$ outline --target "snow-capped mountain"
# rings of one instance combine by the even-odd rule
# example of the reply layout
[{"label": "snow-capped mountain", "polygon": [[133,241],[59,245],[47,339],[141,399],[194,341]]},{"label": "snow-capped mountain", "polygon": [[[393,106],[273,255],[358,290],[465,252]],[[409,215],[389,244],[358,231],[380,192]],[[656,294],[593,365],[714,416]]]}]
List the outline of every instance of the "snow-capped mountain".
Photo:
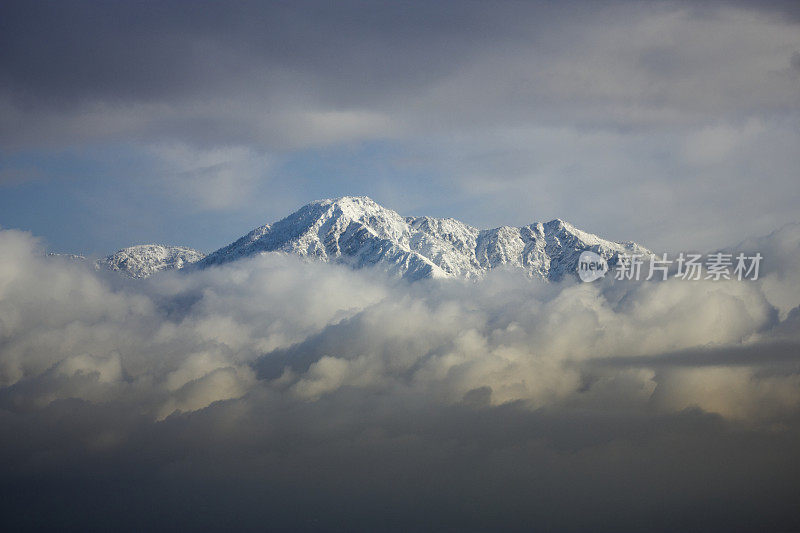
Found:
[{"label": "snow-capped mountain", "polygon": [[355,268],[377,265],[396,276],[408,279],[459,277],[477,278],[494,268],[524,269],[531,276],[548,280],[559,280],[567,273],[575,270],[580,253],[585,250],[594,250],[613,264],[620,253],[650,254],[648,250],[633,242],[621,243],[609,241],[582,231],[559,219],[520,227],[505,226],[486,230],[479,229],[450,218],[404,217],[366,197],[344,197],[313,202],[278,222],[257,228],[233,243],[210,254],[195,264],[200,269],[265,252],[281,252],[327,262],[345,263]]},{"label": "snow-capped mountain", "polygon": [[203,259],[204,254],[191,248],[176,246],[166,246],[154,244],[127,247],[97,261],[95,265],[123,273],[133,278],[144,278],[161,271],[175,269],[180,269],[187,265]]}]

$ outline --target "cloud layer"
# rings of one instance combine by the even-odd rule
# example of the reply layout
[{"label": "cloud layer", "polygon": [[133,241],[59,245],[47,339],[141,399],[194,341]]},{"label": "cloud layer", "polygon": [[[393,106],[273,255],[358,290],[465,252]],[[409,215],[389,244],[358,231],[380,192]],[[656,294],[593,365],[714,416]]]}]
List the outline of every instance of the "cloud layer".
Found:
[{"label": "cloud layer", "polygon": [[[797,9],[792,2],[676,2],[426,3],[305,2],[285,4],[166,2],[158,6],[119,2],[73,2],[61,5],[4,1],[0,25],[0,186],[20,193],[5,204],[3,225],[35,230],[53,241],[59,250],[118,248],[134,242],[169,241],[211,250],[248,228],[270,222],[312,199],[364,193],[403,213],[452,216],[481,227],[524,224],[559,217],[603,235],[641,242],[654,249],[707,248],[798,220],[797,129],[800,44]],[[32,183],[74,176],[96,175],[90,183],[72,182],[68,196],[99,219],[123,218],[122,227],[156,217],[165,221],[116,241],[62,207],[50,208]],[[27,203],[68,221],[53,225],[23,223],[24,213],[14,216],[13,205]],[[214,221],[201,231],[183,220],[199,211]],[[77,222],[86,238],[67,238],[57,227],[72,227]],[[244,219],[228,233],[214,231],[234,215]]]},{"label": "cloud layer", "polygon": [[3,57],[3,143],[50,140],[73,143],[77,133],[104,139],[109,135],[138,135],[186,141],[199,145],[242,144],[270,148],[392,136],[396,134],[463,131],[537,123],[557,127],[585,125],[648,128],[797,112],[798,53],[800,48],[792,6],[710,4],[701,8],[674,1],[650,4],[574,2],[562,8],[537,4],[472,5],[411,3],[405,5],[307,2],[296,6],[199,3],[167,3],[157,8],[138,4],[89,2],[55,6],[10,2],[4,10]]},{"label": "cloud layer", "polygon": [[234,522],[248,529],[480,529],[484,527],[606,530],[751,529],[767,520],[787,530],[796,526],[796,448],[800,440],[800,357],[797,225],[741,247],[758,247],[766,257],[761,280],[754,282],[539,283],[502,272],[477,283],[440,282],[405,284],[379,274],[268,256],[198,272],[162,274],[138,283],[92,269],[82,263],[43,256],[35,239],[18,231],[0,231],[0,415],[8,438],[0,446],[4,519],[9,525],[87,524],[99,528],[123,522],[123,529],[181,526],[217,529]]}]

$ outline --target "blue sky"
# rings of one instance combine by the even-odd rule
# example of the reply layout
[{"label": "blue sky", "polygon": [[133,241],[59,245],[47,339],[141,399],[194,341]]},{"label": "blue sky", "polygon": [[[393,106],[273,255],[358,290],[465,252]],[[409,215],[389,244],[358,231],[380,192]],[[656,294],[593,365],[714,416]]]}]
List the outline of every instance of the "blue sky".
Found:
[{"label": "blue sky", "polygon": [[341,4],[165,3],[154,6],[116,2],[48,5],[8,2],[0,10],[0,226],[32,231],[53,251],[101,254],[132,244],[154,242],[188,245],[209,252],[255,227],[279,219],[311,200],[344,195],[367,195],[405,215],[452,216],[477,226],[520,225],[559,217],[612,240],[636,240],[652,248],[670,250],[726,246],[800,219],[799,202],[800,17],[794,3],[711,2],[699,7],[683,2],[460,3]]}]

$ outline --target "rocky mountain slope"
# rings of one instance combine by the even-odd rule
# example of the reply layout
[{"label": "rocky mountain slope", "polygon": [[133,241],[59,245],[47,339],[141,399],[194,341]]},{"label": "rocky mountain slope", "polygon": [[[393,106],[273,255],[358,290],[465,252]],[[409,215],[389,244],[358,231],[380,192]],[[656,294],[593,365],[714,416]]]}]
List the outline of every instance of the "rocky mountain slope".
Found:
[{"label": "rocky mountain slope", "polygon": [[482,230],[450,218],[404,217],[366,197],[343,197],[313,202],[274,224],[261,226],[229,245],[210,254],[195,264],[200,269],[267,252],[281,252],[315,260],[348,264],[354,268],[378,266],[398,277],[409,279],[459,277],[476,278],[495,268],[522,269],[533,277],[549,280],[558,280],[575,270],[579,254],[585,250],[594,250],[613,262],[620,253],[650,253],[634,242],[621,243],[609,241],[582,231],[559,219],[517,227],[506,226]]},{"label": "rocky mountain slope", "polygon": [[479,229],[451,218],[405,217],[376,203],[368,197],[343,197],[312,202],[282,220],[256,228],[236,241],[206,256],[198,251],[184,247],[149,244],[129,247],[97,261],[96,266],[120,272],[133,278],[144,278],[161,271],[186,268],[207,268],[263,253],[275,252],[295,255],[311,260],[346,264],[354,268],[379,267],[394,276],[410,280],[453,277],[476,278],[493,269],[502,268],[523,270],[533,278],[556,281],[575,270],[580,253],[585,250],[594,250],[613,264],[619,254],[650,254],[649,250],[633,242],[612,242],[580,230],[560,219],[518,227],[504,226],[492,229]]},{"label": "rocky mountain slope", "polygon": [[189,248],[177,246],[166,246],[154,244],[132,246],[121,250],[113,254],[101,259],[95,263],[98,267],[120,272],[133,278],[145,278],[157,272],[166,270],[179,269],[203,259],[204,254],[196,250]]}]

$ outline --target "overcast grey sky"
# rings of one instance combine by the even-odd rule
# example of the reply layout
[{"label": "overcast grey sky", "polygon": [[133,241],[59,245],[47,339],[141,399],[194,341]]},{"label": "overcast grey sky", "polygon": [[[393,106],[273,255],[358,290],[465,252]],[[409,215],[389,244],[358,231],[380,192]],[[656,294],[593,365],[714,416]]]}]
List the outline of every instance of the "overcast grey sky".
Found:
[{"label": "overcast grey sky", "polygon": [[278,219],[312,199],[363,193],[406,215],[452,216],[477,226],[519,225],[558,217],[607,238],[638,241],[651,248],[672,250],[722,247],[799,220],[800,10],[795,2],[563,2],[555,3],[469,2],[335,3],[75,2],[47,3],[6,1],[0,7],[0,226],[33,231],[57,251],[106,252],[135,243],[164,242],[210,250],[228,243],[255,226]]}]

